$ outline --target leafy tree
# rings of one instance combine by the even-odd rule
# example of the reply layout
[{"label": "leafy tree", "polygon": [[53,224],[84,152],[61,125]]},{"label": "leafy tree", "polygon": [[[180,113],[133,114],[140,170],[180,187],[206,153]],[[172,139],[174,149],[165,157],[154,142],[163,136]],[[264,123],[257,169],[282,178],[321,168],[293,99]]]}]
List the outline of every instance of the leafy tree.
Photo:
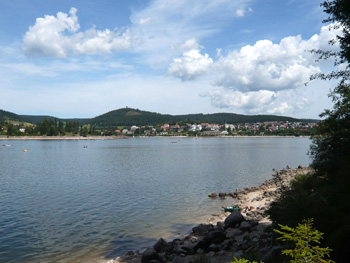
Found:
[{"label": "leafy tree", "polygon": [[313,145],[311,149],[311,154],[313,158],[313,166],[319,173],[319,175],[326,175],[333,179],[340,176],[344,170],[349,168],[350,154],[350,85],[350,26],[350,1],[346,0],[329,0],[322,3],[324,11],[330,16],[322,22],[333,22],[330,29],[337,28],[342,28],[342,35],[337,36],[337,38],[330,41],[331,46],[338,43],[340,47],[339,51],[312,50],[316,53],[320,55],[320,59],[326,59],[331,58],[335,59],[335,66],[343,65],[330,73],[321,73],[313,75],[311,79],[320,79],[327,80],[338,79],[339,83],[330,94],[335,105],[332,110],[326,109],[320,116],[326,119],[319,124],[319,136],[313,136]]},{"label": "leafy tree", "polygon": [[[283,255],[291,256],[292,260],[289,262],[296,263],[334,263],[334,261],[328,259],[331,249],[327,248],[323,248],[319,247],[320,241],[323,237],[324,234],[313,228],[313,219],[307,219],[302,221],[302,224],[298,224],[298,226],[294,228],[288,226],[280,225],[281,230],[275,229],[273,230],[282,236],[278,238],[283,241],[292,243],[292,248],[288,249],[284,249],[282,252]],[[247,259],[243,258],[240,259],[234,258],[234,261],[228,263],[259,263],[256,261],[251,261]]]},{"label": "leafy tree", "polygon": [[324,259],[330,256],[331,249],[327,248],[321,248],[317,245],[319,245],[323,235],[322,233],[312,227],[313,223],[313,219],[305,219],[302,224],[298,224],[297,228],[292,228],[288,226],[279,225],[282,230],[275,229],[274,231],[282,235],[279,239],[283,241],[290,241],[295,243],[295,247],[291,249],[286,249],[282,251],[282,255],[283,254],[290,256],[294,259],[289,262],[296,263],[308,263],[315,262],[319,263],[334,262],[331,260]]},{"label": "leafy tree", "polygon": [[8,123],[7,128],[7,135],[9,135],[10,136],[14,134],[15,130],[14,125],[12,123]]},{"label": "leafy tree", "polygon": [[284,191],[279,199],[272,204],[268,212],[273,220],[280,223],[296,224],[301,216],[316,218],[317,228],[324,232],[326,243],[334,249],[332,256],[337,262],[348,262],[348,249],[350,245],[349,237],[350,233],[350,178],[349,174],[350,164],[350,40],[350,1],[345,0],[324,1],[321,5],[329,16],[324,22],[335,22],[330,28],[341,28],[343,33],[329,43],[333,45],[339,42],[340,50],[334,51],[312,50],[319,55],[320,59],[334,58],[337,69],[329,73],[322,73],[314,75],[310,79],[338,80],[338,84],[331,92],[329,96],[333,99],[334,105],[332,109],[325,110],[320,116],[325,119],[319,123],[318,134],[312,137],[313,143],[309,152],[313,160],[311,166],[315,169],[315,173],[297,178],[290,188]]}]

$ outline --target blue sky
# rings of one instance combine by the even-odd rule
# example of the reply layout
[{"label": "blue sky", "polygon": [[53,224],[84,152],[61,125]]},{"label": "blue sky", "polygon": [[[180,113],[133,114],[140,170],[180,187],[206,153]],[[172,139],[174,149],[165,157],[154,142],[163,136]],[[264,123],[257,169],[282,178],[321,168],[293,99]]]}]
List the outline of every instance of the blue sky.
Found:
[{"label": "blue sky", "polygon": [[322,61],[317,63],[315,56],[307,51],[313,48],[329,49],[327,42],[340,32],[329,31],[322,21],[326,16],[320,6],[320,1],[310,0],[263,0],[148,0],[100,1],[83,0],[58,1],[46,0],[0,0],[0,109],[22,114],[39,115],[51,115],[63,118],[93,117],[126,106],[159,113],[174,114],[226,112],[246,114],[273,114],[304,118],[317,118],[323,109],[332,107],[331,100],[326,96],[335,83],[317,81],[304,85],[311,74],[332,69],[332,63]]}]

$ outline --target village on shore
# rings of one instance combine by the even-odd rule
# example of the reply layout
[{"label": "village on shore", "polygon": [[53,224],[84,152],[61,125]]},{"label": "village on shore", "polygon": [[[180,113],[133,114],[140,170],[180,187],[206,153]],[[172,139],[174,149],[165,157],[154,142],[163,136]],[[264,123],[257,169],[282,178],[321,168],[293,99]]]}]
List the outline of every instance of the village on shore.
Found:
[{"label": "village on shore", "polygon": [[269,121],[271,122],[240,123],[236,124],[185,123],[183,124],[172,124],[166,123],[161,125],[151,126],[153,125],[139,126],[133,125],[129,127],[122,126],[97,128],[93,125],[88,124],[82,126],[77,123],[69,123],[65,124],[54,122],[45,124],[31,125],[24,125],[23,123],[15,122],[3,124],[0,129],[0,138],[5,138],[8,136],[42,136],[55,137],[59,136],[66,137],[73,137],[74,140],[78,136],[86,138],[94,136],[96,138],[102,136],[106,138],[109,136],[310,136],[314,134],[318,123],[311,122]]}]

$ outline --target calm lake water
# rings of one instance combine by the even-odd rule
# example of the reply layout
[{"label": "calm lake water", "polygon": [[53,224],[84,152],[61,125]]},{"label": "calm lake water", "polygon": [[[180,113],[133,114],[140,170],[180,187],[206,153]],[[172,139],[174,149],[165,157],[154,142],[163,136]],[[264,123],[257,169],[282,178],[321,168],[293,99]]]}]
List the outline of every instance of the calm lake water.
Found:
[{"label": "calm lake water", "polygon": [[[234,199],[214,200],[207,197],[207,193],[223,191],[231,192],[237,189],[259,184],[273,175],[272,168],[281,169],[288,165],[293,168],[299,165],[307,166],[310,161],[307,153],[310,143],[309,138],[131,138],[118,140],[72,141],[1,141],[0,156],[0,262],[97,262],[124,254],[130,250],[137,250],[154,243],[161,237],[170,238],[180,233],[189,232],[194,225],[205,221],[213,213],[221,213],[221,206],[232,204]],[[2,146],[9,143],[10,147]]]}]

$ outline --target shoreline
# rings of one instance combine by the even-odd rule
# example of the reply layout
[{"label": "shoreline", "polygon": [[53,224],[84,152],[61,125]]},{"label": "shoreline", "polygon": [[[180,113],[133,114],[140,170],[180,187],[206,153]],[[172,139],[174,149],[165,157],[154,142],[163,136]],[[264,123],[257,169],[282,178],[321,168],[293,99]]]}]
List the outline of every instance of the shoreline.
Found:
[{"label": "shoreline", "polygon": [[[182,135],[176,136],[138,136],[134,137],[128,136],[90,136],[86,137],[80,136],[11,136],[9,137],[0,135],[0,140],[113,140],[117,139],[140,138],[196,138],[192,136],[180,136]],[[310,138],[310,136],[276,136],[278,135],[264,136],[257,135],[251,136],[243,135],[241,136],[201,136],[197,138],[252,138]]]},{"label": "shoreline", "polygon": [[0,136],[0,140],[106,140],[125,139],[129,137],[123,136],[90,136],[86,137],[80,136],[16,136],[4,137]]},{"label": "shoreline", "polygon": [[207,222],[198,225],[192,228],[192,232],[178,237],[168,243],[161,237],[152,247],[148,247],[144,252],[129,252],[124,256],[118,257],[114,259],[106,260],[107,263],[136,263],[161,262],[188,263],[201,257],[206,257],[209,263],[219,263],[232,261],[235,257],[239,258],[244,254],[250,251],[256,251],[263,256],[266,257],[281,249],[273,243],[273,238],[271,233],[266,232],[266,229],[270,228],[272,223],[270,219],[264,213],[270,205],[281,193],[281,187],[289,186],[291,181],[299,174],[305,174],[313,171],[308,167],[304,168],[300,166],[298,168],[292,169],[283,169],[272,174],[272,178],[267,180],[260,185],[242,189],[238,189],[234,192],[226,193],[218,193],[216,198],[233,198],[242,211],[224,212],[218,215],[211,215]]}]

